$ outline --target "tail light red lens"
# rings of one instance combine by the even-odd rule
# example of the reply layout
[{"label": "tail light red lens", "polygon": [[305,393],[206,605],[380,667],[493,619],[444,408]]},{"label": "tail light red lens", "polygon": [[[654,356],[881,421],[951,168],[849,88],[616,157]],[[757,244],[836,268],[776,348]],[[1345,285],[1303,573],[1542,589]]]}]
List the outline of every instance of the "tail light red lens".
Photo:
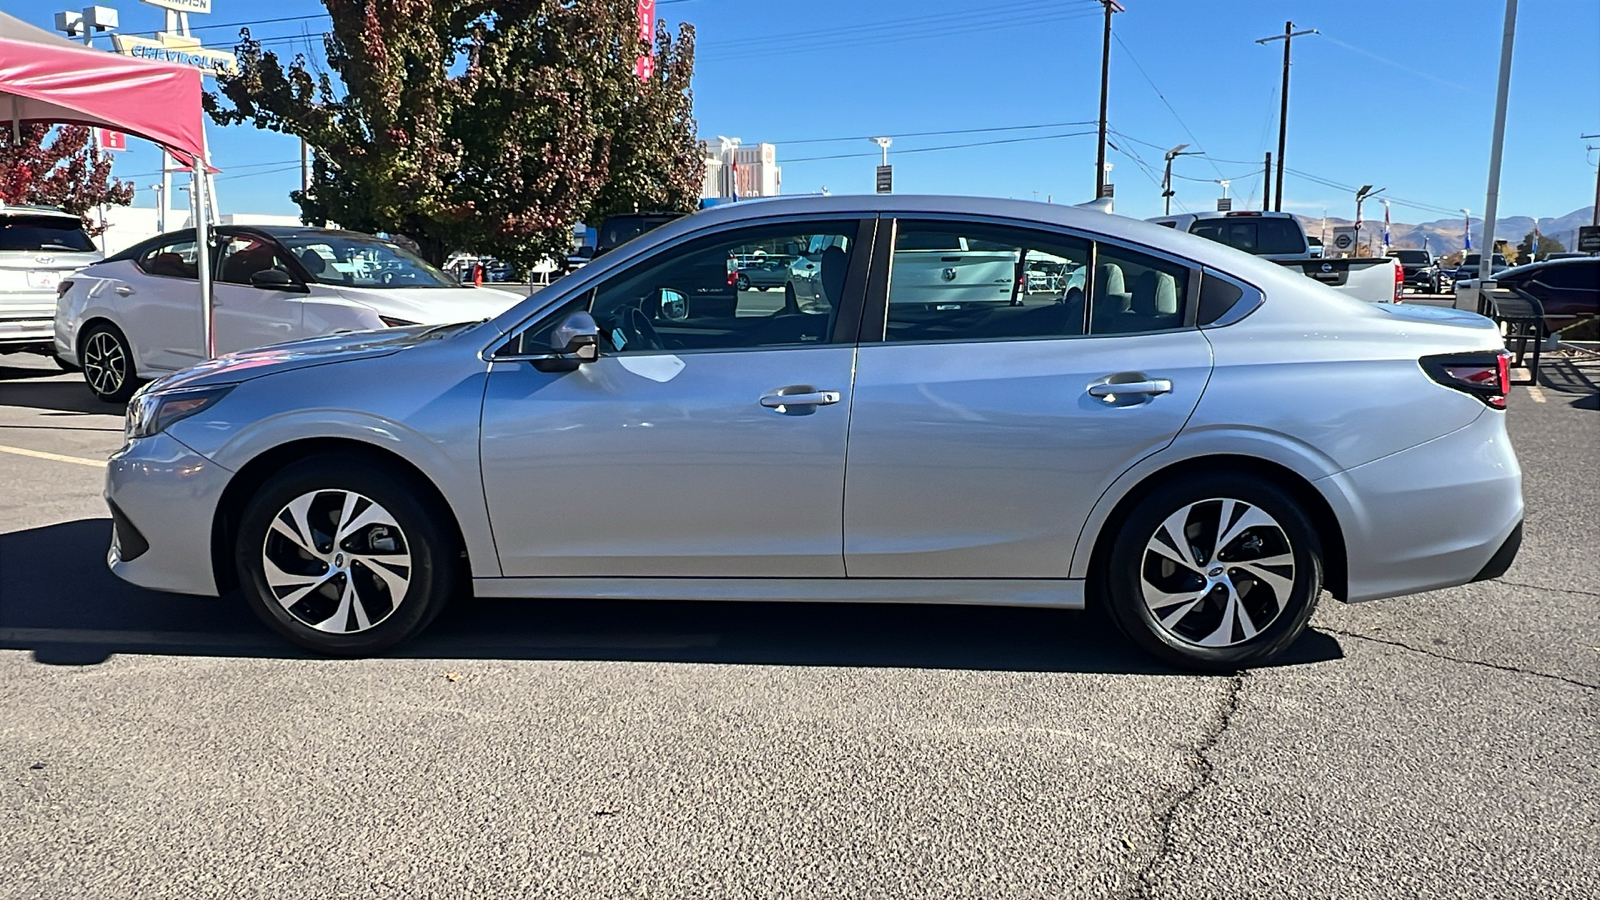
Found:
[{"label": "tail light red lens", "polygon": [[1509,353],[1487,351],[1478,353],[1453,354],[1422,357],[1419,362],[1424,371],[1437,383],[1475,396],[1492,408],[1505,410],[1510,386],[1509,373]]},{"label": "tail light red lens", "polygon": [[1403,267],[1396,263],[1393,267],[1394,271],[1393,302],[1400,302],[1404,280],[1404,274]]}]

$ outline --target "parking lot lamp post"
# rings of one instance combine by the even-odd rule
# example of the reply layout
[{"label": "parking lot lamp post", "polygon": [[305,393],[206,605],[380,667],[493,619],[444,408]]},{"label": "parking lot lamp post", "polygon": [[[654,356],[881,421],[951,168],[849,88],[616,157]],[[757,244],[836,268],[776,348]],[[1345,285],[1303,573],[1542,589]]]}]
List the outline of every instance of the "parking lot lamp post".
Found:
[{"label": "parking lot lamp post", "polygon": [[1374,191],[1369,183],[1361,187],[1356,193],[1356,210],[1355,229],[1353,246],[1359,254],[1360,238],[1360,231],[1362,223],[1362,206],[1364,200],[1383,192],[1387,188],[1380,188]]},{"label": "parking lot lamp post", "polygon": [[1517,0],[1507,0],[1506,4],[1491,150],[1485,212],[1483,219],[1480,253],[1479,282],[1480,293],[1494,288],[1493,256],[1495,248],[1495,231],[1510,74],[1517,12]]},{"label": "parking lot lamp post", "polygon": [[[1591,224],[1600,228],[1600,166],[1597,166],[1596,181],[1596,196],[1594,209],[1592,211],[1592,219]],[[1600,138],[1600,134],[1580,135],[1580,139],[1585,139]],[[1592,145],[1586,145],[1586,151],[1592,151],[1600,148]]]},{"label": "parking lot lamp post", "polygon": [[1199,155],[1195,153],[1189,153],[1183,152],[1188,143],[1178,145],[1165,153],[1165,168],[1162,186],[1164,202],[1164,215],[1170,215],[1171,198],[1175,193],[1171,185],[1173,161],[1179,156],[1186,155]]}]

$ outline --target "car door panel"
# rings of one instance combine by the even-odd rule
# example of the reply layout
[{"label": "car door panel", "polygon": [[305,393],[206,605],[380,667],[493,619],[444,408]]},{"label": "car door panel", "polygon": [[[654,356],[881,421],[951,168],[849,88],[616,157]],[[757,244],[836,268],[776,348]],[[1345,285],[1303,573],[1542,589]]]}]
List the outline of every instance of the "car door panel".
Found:
[{"label": "car door panel", "polygon": [[268,346],[289,341],[301,336],[302,300],[303,294],[219,282],[213,284],[214,302],[213,311],[217,354],[222,354]]},{"label": "car door panel", "polygon": [[[483,410],[481,455],[485,491],[503,572],[508,576],[840,577],[844,574],[840,512],[854,347],[825,346],[672,354],[627,354],[604,357],[567,374],[541,373],[526,362],[494,362],[491,367]],[[838,400],[811,410],[764,407],[763,397],[781,388],[835,392]],[[632,498],[627,509],[618,510],[616,498]]]},{"label": "car door panel", "polygon": [[[1046,340],[863,345],[858,355],[845,496],[845,555],[850,577],[1066,578],[1078,532],[1100,494],[1128,467],[1171,442],[1195,408],[1211,371],[1211,349],[1203,334],[1193,329],[1162,333]],[[1170,390],[1154,394],[1096,396],[1090,388],[1108,381],[1170,381]]]}]

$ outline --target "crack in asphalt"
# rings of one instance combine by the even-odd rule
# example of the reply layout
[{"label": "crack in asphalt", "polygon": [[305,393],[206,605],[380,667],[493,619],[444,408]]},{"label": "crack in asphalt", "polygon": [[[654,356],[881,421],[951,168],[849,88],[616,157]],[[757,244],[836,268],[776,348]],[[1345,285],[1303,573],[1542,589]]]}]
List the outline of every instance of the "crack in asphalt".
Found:
[{"label": "crack in asphalt", "polygon": [[1596,597],[1600,597],[1600,592],[1566,588],[1561,588],[1542,585],[1514,582],[1503,579],[1496,579],[1495,582],[1504,585],[1529,589]]},{"label": "crack in asphalt", "polygon": [[1230,728],[1233,717],[1238,710],[1240,694],[1246,672],[1242,671],[1230,677],[1217,709],[1215,720],[1206,731],[1192,752],[1194,757],[1193,768],[1196,776],[1191,784],[1175,796],[1170,804],[1155,817],[1161,838],[1155,851],[1135,876],[1133,890],[1127,896],[1132,900],[1145,900],[1154,896],[1155,885],[1151,879],[1155,869],[1172,850],[1173,832],[1177,816],[1184,807],[1190,805],[1201,791],[1215,782],[1215,768],[1208,755]]},{"label": "crack in asphalt", "polygon": [[1585,682],[1559,675],[1441,653],[1412,645],[1399,641],[1371,636],[1324,626],[1317,626],[1317,630],[1331,634],[1359,639],[1399,648],[1423,655],[1443,660],[1510,673],[1526,675],[1562,682],[1578,687],[1590,690],[1600,690],[1600,685]]}]

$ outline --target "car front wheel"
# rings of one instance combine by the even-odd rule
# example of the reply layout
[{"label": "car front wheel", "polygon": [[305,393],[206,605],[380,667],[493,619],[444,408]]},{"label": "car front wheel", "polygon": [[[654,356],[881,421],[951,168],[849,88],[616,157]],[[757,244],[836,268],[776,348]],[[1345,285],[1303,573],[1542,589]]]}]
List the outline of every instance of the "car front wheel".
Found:
[{"label": "car front wheel", "polygon": [[1322,587],[1322,551],[1316,530],[1294,499],[1276,486],[1247,476],[1223,473],[1182,479],[1162,486],[1140,501],[1122,524],[1109,556],[1105,585],[1111,617],[1130,640],[1166,663],[1187,669],[1226,671],[1267,663],[1287,649],[1306,629]]},{"label": "car front wheel", "polygon": [[446,518],[425,501],[426,494],[401,473],[353,457],[319,456],[296,462],[267,481],[248,502],[242,515],[235,545],[235,561],[244,597],[255,613],[276,632],[304,647],[329,655],[358,656],[383,652],[422,631],[448,602],[454,583],[457,552],[447,532],[437,524]]}]

